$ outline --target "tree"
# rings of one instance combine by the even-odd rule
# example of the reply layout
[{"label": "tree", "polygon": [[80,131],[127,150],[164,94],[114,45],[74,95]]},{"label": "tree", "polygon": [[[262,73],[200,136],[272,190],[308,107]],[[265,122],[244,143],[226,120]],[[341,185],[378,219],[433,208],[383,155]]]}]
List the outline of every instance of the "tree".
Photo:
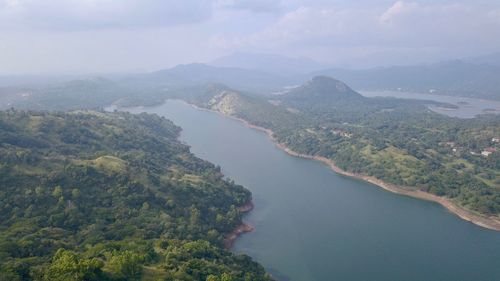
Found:
[{"label": "tree", "polygon": [[72,198],[75,200],[79,198],[81,194],[80,190],[76,188],[73,188],[71,194],[72,194]]},{"label": "tree", "polygon": [[141,263],[143,262],[144,258],[140,255],[136,253],[127,250],[122,252],[114,252],[109,259],[108,265],[111,270],[118,276],[126,278],[133,279],[138,278],[142,272],[142,267]]},{"label": "tree", "polygon": [[232,276],[231,275],[227,273],[223,273],[221,277],[221,281],[232,281],[234,280]]},{"label": "tree", "polygon": [[55,187],[54,188],[54,189],[52,193],[52,196],[56,198],[57,199],[58,199],[62,196],[63,192],[61,186],[57,186]]},{"label": "tree", "polygon": [[102,280],[102,271],[103,263],[95,258],[91,259],[83,259],[71,251],[61,249],[56,252],[53,258],[52,262],[47,271],[44,277],[45,280],[49,281],[81,281]]}]

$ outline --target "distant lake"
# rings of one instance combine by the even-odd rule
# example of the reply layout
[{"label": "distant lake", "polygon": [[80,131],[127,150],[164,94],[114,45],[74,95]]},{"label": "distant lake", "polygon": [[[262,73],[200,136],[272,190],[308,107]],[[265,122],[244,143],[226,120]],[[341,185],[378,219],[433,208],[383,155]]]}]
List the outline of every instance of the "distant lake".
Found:
[{"label": "distant lake", "polygon": [[423,93],[416,93],[393,91],[357,91],[367,97],[383,96],[384,97],[392,97],[406,99],[410,99],[429,100],[451,104],[457,106],[457,109],[445,108],[439,107],[434,105],[430,105],[429,108],[434,111],[443,114],[453,117],[466,118],[472,118],[479,114],[491,113],[500,114],[500,101],[495,101],[471,98],[448,96],[427,94]]},{"label": "distant lake", "polygon": [[485,229],[460,219],[437,204],[390,193],[368,183],[338,175],[320,162],[293,157],[278,149],[264,133],[246,127],[242,123],[211,112],[198,110],[180,101],[168,101],[161,106],[135,108],[130,111],[155,113],[164,116],[183,128],[180,139],[191,146],[191,151],[198,156],[221,166],[225,175],[252,191],[254,199],[255,209],[243,219],[255,227],[255,231],[244,235],[237,240],[233,251],[240,253],[246,253],[262,264],[279,280],[308,281],[472,281],[489,281],[500,280],[500,232]]}]

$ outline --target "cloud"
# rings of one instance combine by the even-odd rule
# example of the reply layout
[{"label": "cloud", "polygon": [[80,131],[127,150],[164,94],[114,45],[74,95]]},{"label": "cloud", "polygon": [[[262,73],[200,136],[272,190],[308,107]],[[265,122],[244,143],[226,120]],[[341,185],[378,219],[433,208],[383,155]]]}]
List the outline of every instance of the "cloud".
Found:
[{"label": "cloud", "polygon": [[[463,53],[474,51],[478,53],[500,49],[500,21],[498,16],[500,9],[494,9],[490,6],[456,3],[421,4],[416,2],[397,1],[385,7],[371,8],[366,8],[361,5],[354,7],[334,8],[330,6],[322,7],[311,7],[303,6],[285,14],[273,24],[257,32],[250,34],[230,37],[222,35],[214,36],[212,40],[213,44],[228,49],[245,49],[271,52],[286,49],[300,54],[309,53],[313,50],[336,50],[343,49],[361,50],[364,56],[369,52],[389,55],[393,52],[432,56],[432,52],[444,54]],[[326,56],[327,52],[323,51],[321,56]]]},{"label": "cloud", "polygon": [[0,73],[58,71],[117,71],[140,68],[154,69],[179,63],[213,60],[217,56],[235,52],[261,52],[310,57],[323,62],[341,62],[345,65],[380,65],[414,63],[478,55],[500,51],[500,2],[488,0],[361,0],[357,1],[341,0],[0,0]]},{"label": "cloud", "polygon": [[404,14],[407,14],[413,12],[417,7],[418,9],[418,4],[413,2],[409,3],[403,1],[399,1],[395,3],[389,8],[380,16],[380,20],[383,22],[389,22],[396,17],[400,16],[404,16]]},{"label": "cloud", "polygon": [[35,29],[58,30],[76,30],[111,29],[168,26],[181,24],[201,22],[207,19],[211,16],[213,0],[172,0],[168,1],[158,0],[123,0],[119,1],[109,0],[45,0],[41,1],[33,0],[0,0],[0,25],[2,29]]},{"label": "cloud", "polygon": [[257,47],[264,45],[268,47],[273,47],[287,46],[297,44],[301,45],[318,44],[327,44],[331,41],[358,32],[358,28],[369,26],[368,24],[361,24],[366,22],[366,17],[373,17],[365,11],[361,10],[357,11],[351,10],[338,10],[330,8],[315,8],[302,6],[284,15],[273,24],[255,33],[244,36],[232,37],[218,36],[214,37],[214,44],[219,44],[227,48],[248,46]]},{"label": "cloud", "polygon": [[285,8],[283,1],[279,0],[217,0],[215,5],[221,8],[239,10],[246,10],[257,13],[277,13],[283,11]]}]

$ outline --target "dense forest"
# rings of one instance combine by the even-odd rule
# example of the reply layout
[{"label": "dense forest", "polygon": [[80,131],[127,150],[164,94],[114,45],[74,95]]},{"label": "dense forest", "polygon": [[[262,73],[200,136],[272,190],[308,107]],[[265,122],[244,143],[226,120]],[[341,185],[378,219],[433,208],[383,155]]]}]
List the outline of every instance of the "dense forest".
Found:
[{"label": "dense forest", "polygon": [[0,112],[0,280],[247,280],[271,280],[262,267],[247,256],[233,254],[224,249],[224,237],[242,222],[239,207],[251,200],[251,192],[223,177],[219,167],[197,158],[190,152],[188,147],[177,140],[180,129],[168,120],[154,115],[84,111],[61,113],[9,110]]},{"label": "dense forest", "polygon": [[329,158],[343,169],[354,173],[371,176],[410,189],[417,189],[448,198],[467,209],[488,216],[498,217],[500,213],[500,147],[498,140],[500,133],[500,115],[485,115],[470,119],[452,118],[432,112],[425,106],[426,102],[388,98],[365,98],[340,81],[326,77],[316,77],[311,81],[284,94],[273,96],[271,100],[255,98],[224,87],[209,86],[189,89],[183,98],[199,106],[219,111],[225,114],[244,119],[255,125],[270,129],[274,132],[277,141],[300,153]]}]

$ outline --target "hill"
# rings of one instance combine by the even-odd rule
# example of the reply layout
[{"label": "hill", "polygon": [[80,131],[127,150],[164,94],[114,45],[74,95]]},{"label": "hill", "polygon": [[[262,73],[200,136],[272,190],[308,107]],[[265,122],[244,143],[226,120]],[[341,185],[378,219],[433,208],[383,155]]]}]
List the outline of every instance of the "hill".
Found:
[{"label": "hill", "polygon": [[362,100],[364,97],[339,80],[325,76],[314,76],[311,80],[300,86],[292,89],[283,95],[286,100],[292,102],[320,103],[319,104],[326,102],[343,102],[347,100]]},{"label": "hill", "polygon": [[309,76],[324,75],[336,77],[349,84],[356,89],[361,90],[396,90],[447,95],[499,100],[500,98],[500,68],[493,66],[466,62],[459,60],[451,61],[427,65],[403,66],[397,66],[360,70],[328,69],[315,72]]},{"label": "hill", "polygon": [[225,236],[242,223],[239,208],[252,198],[249,191],[225,179],[217,167],[192,155],[188,147],[177,140],[180,129],[167,120],[154,115],[84,111],[63,113],[31,112],[9,110],[0,112],[0,280],[270,280],[263,268],[244,255],[235,255],[223,249]]}]

